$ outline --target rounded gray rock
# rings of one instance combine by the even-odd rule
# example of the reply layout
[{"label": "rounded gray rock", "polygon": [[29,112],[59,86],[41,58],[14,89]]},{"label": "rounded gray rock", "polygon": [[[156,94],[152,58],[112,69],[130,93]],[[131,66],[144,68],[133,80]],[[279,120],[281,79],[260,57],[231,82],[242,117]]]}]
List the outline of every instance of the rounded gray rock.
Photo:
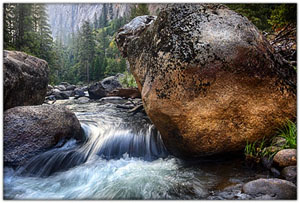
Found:
[{"label": "rounded gray rock", "polygon": [[242,191],[245,193],[255,197],[256,196],[267,195],[273,199],[296,199],[297,195],[297,189],[295,185],[295,184],[285,180],[275,178],[273,179],[265,179],[261,178],[256,180],[247,183],[243,185]]},{"label": "rounded gray rock", "polygon": [[30,106],[16,107],[9,109],[4,112],[4,164],[10,166],[18,166],[24,163],[32,157],[54,146],[63,138],[74,138],[80,140],[84,138],[82,133],[81,126],[75,114],[66,108],[49,105],[41,105],[37,106]]}]

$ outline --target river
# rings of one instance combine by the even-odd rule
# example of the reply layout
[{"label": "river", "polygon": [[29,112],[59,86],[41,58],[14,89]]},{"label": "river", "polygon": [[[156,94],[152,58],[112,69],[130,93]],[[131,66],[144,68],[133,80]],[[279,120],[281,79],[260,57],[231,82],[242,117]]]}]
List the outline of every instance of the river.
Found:
[{"label": "river", "polygon": [[45,200],[70,199],[120,199],[179,199],[183,200],[192,199],[252,199],[252,197],[241,192],[242,183],[259,178],[269,178],[268,172],[258,169],[253,170],[245,166],[242,156],[228,156],[185,161],[170,155],[165,148],[160,135],[146,115],[141,112],[134,114],[125,109],[116,108],[118,104],[127,102],[123,100],[99,102],[92,102],[84,104],[76,104],[71,100],[58,101],[55,105],[64,105],[71,109],[77,116],[85,133],[86,139],[84,143],[79,143],[74,140],[62,140],[52,149],[31,159],[26,165],[16,169],[4,167],[4,199],[17,199],[28,200],[41,199]]}]

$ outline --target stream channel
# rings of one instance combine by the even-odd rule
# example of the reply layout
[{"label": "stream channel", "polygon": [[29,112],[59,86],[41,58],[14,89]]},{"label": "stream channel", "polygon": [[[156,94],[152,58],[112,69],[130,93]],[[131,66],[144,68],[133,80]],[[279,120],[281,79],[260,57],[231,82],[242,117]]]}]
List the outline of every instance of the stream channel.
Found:
[{"label": "stream channel", "polygon": [[242,184],[254,179],[271,177],[266,170],[258,169],[251,169],[244,164],[243,156],[232,156],[208,158],[197,160],[182,160],[169,154],[166,149],[159,133],[145,114],[141,112],[134,114],[125,109],[116,108],[118,104],[124,104],[128,100],[95,101],[83,104],[76,104],[73,99],[57,101],[54,105],[65,105],[76,114],[85,133],[86,139],[85,143],[77,143],[74,139],[59,142],[54,148],[31,159],[28,164],[16,169],[4,167],[4,199],[24,199],[28,200],[39,199],[99,199],[179,199],[183,200],[192,199],[251,199],[255,198],[241,192]]}]

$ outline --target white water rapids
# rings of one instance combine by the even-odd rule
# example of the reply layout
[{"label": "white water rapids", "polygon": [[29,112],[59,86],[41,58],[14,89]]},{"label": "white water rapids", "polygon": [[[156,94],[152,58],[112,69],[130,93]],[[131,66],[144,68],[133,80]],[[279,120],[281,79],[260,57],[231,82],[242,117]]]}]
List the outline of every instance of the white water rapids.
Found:
[{"label": "white water rapids", "polygon": [[[30,200],[41,199],[45,200],[70,199],[74,200],[79,199],[177,199],[207,199],[214,187],[219,184],[237,184],[241,182],[241,176],[250,176],[243,171],[230,166],[222,168],[222,166],[214,164],[206,164],[207,168],[198,163],[187,164],[181,160],[169,155],[163,144],[160,134],[150,122],[145,120],[143,116],[130,117],[112,104],[91,103],[86,105],[71,106],[76,113],[87,138],[84,143],[77,143],[76,140],[61,141],[56,147],[33,158],[25,165],[16,169],[4,167],[4,199],[13,199]],[[227,196],[220,199],[233,199],[233,195],[226,193]],[[241,194],[237,194],[240,199],[245,197]],[[211,199],[220,198],[216,196]]]}]

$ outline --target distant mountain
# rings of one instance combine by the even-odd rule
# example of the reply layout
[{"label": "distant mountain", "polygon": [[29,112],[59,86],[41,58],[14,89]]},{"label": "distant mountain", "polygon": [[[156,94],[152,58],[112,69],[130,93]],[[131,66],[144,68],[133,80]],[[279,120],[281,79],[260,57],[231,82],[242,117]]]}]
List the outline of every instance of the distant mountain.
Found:
[{"label": "distant mountain", "polygon": [[[72,32],[76,32],[83,24],[85,20],[89,20],[90,22],[94,22],[95,14],[99,18],[103,10],[103,3],[64,3],[58,4],[54,4],[47,4],[48,15],[49,17],[49,22],[51,26],[52,31],[52,35],[54,38],[61,37],[65,41]],[[110,20],[130,15],[130,12],[132,4],[107,3],[107,8],[108,20]],[[161,4],[149,4],[148,7],[151,15],[156,15],[161,7]]]}]

